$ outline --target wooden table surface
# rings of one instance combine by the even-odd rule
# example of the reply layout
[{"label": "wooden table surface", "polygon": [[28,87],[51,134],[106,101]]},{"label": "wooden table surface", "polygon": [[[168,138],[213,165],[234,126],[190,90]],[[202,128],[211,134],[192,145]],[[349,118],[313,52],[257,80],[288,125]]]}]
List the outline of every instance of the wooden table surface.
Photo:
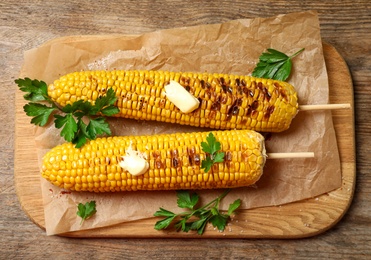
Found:
[{"label": "wooden table surface", "polygon": [[[160,1],[71,1],[15,1],[5,0],[0,2],[0,106],[1,110],[0,119],[3,125],[0,129],[0,239],[2,245],[0,249],[0,259],[68,259],[73,257],[84,259],[148,258],[230,258],[235,259],[248,258],[267,259],[288,258],[312,258],[316,259],[331,258],[351,258],[366,259],[371,257],[371,164],[369,158],[371,143],[370,136],[371,98],[371,8],[368,0],[350,1],[290,1],[286,0],[268,1],[180,1],[176,0]],[[348,64],[354,83],[357,165],[356,189],[352,205],[341,221],[335,227],[320,235],[304,239],[290,240],[216,239],[87,239],[46,236],[45,232],[33,223],[21,209],[14,185],[14,102],[16,88],[14,81],[18,76],[23,60],[24,51],[36,47],[49,40],[63,36],[76,35],[117,34],[135,34],[176,27],[225,22],[233,19],[263,17],[304,10],[318,10],[323,40],[335,47]]]}]

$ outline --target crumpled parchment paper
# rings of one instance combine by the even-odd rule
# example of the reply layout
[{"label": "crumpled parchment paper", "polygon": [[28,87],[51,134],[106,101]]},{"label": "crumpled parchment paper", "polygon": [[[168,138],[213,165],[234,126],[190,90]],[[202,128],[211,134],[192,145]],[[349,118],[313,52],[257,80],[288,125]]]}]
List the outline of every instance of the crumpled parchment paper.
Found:
[{"label": "crumpled parchment paper", "polygon": [[[250,75],[258,60],[260,54],[268,48],[272,48],[291,54],[304,47],[304,52],[294,58],[292,75],[288,80],[297,90],[300,104],[323,104],[328,102],[328,80],[322,49],[318,16],[316,12],[310,11],[263,18],[234,20],[220,24],[204,25],[156,31],[139,35],[74,36],[56,39],[26,52],[21,77],[35,78],[49,83],[63,75],[73,71],[103,69],[142,69],[182,71],[213,72]],[[305,199],[328,192],[341,186],[341,171],[337,145],[330,112],[321,111],[311,112],[300,112],[294,119],[290,129],[282,133],[272,135],[266,142],[267,152],[315,152],[315,158],[267,160],[263,177],[252,187],[234,189],[223,201],[221,207],[226,209],[228,204],[238,198],[242,200],[242,209],[283,204]],[[177,212],[175,191],[141,192],[130,192],[99,194],[67,192],[41,179],[41,187],[44,201],[46,229],[48,235],[58,234],[73,231],[108,226],[127,221],[150,218],[160,206]],[[113,135],[130,135],[193,131],[200,130],[191,127],[152,122],[147,122],[124,119],[109,119],[112,125]],[[59,136],[59,132],[51,123],[48,127],[35,128],[35,137],[40,161],[45,152],[63,141]],[[97,204],[97,212],[92,218],[80,225],[80,218],[76,217],[77,203],[95,200]],[[198,191],[203,201],[211,200],[220,194],[222,190]]]}]

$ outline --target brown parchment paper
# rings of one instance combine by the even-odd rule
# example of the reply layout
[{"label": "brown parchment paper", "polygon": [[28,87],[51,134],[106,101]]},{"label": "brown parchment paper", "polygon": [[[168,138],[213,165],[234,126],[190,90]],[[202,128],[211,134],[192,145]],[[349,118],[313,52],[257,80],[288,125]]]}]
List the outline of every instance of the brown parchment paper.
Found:
[{"label": "brown parchment paper", "polygon": [[[204,25],[164,30],[137,35],[74,36],[57,39],[26,52],[21,77],[28,77],[43,80],[49,83],[63,75],[73,71],[101,69],[143,69],[181,71],[214,72],[250,75],[261,53],[270,47],[291,54],[304,47],[305,51],[294,59],[293,75],[287,80],[297,88],[300,104],[323,104],[328,102],[328,79],[322,49],[318,16],[316,12],[310,11],[263,18],[235,20],[220,24]],[[266,142],[267,152],[291,152],[314,151],[315,159],[295,159],[267,160],[263,177],[252,187],[234,189],[225,199],[221,205],[225,210],[227,205],[238,198],[242,199],[242,209],[283,204],[316,196],[328,192],[341,186],[341,176],[340,163],[335,135],[330,112],[300,112],[293,121],[291,128],[283,133],[275,134]],[[52,185],[40,177],[45,210],[46,231],[48,235],[107,226],[123,222],[153,217],[153,213],[160,207],[177,211],[175,191],[143,192],[129,192],[101,194],[66,192]],[[201,131],[191,127],[121,119],[110,119],[114,135],[155,134],[169,132]],[[44,153],[63,141],[52,124],[47,127],[35,128],[35,137],[40,161]],[[95,200],[97,204],[97,214],[81,225],[76,213],[78,203]],[[203,201],[209,200],[220,194],[222,190],[198,191]]]}]

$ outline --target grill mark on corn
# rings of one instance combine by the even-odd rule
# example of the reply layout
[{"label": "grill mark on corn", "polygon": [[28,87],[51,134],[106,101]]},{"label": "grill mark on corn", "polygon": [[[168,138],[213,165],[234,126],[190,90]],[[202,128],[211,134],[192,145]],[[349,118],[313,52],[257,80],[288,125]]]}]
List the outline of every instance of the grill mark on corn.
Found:
[{"label": "grill mark on corn", "polygon": [[232,155],[231,151],[227,151],[225,154],[225,160],[228,161],[232,161]]},{"label": "grill mark on corn", "polygon": [[288,102],[288,98],[285,90],[284,89],[279,83],[275,82],[274,85],[278,91],[279,95]]},{"label": "grill mark on corn", "polygon": [[160,160],[162,159],[158,158],[155,160],[155,167],[158,169],[163,169],[164,167],[164,163]]},{"label": "grill mark on corn", "polygon": [[194,160],[194,164],[198,166],[200,165],[201,161],[201,159],[200,154],[195,154],[193,160]]},{"label": "grill mark on corn", "polygon": [[264,90],[263,90],[265,94],[266,99],[269,101],[270,101],[271,97],[271,95],[266,87],[264,87]]},{"label": "grill mark on corn", "polygon": [[154,159],[155,158],[156,159],[160,157],[161,156],[160,151],[156,150],[155,149],[152,153]]},{"label": "grill mark on corn", "polygon": [[260,101],[256,100],[252,103],[251,108],[252,110],[256,110],[259,106],[259,102]]},{"label": "grill mark on corn", "polygon": [[245,87],[247,85],[245,79],[242,79],[241,81],[241,85]]},{"label": "grill mark on corn", "polygon": [[240,80],[241,79],[237,78],[235,80],[235,85],[239,87],[241,87],[240,84]]},{"label": "grill mark on corn", "polygon": [[220,77],[219,79],[219,83],[225,93],[229,93],[231,94],[233,93],[233,89],[224,78],[225,77]]},{"label": "grill mark on corn", "polygon": [[172,166],[176,168],[181,167],[181,162],[179,158],[175,157],[173,158],[172,159]]},{"label": "grill mark on corn", "polygon": [[264,86],[262,82],[258,82],[257,87],[264,95],[264,98],[268,101],[270,100],[271,96],[271,95],[265,85]]},{"label": "grill mark on corn", "polygon": [[266,120],[270,119],[269,118],[273,113],[275,109],[276,108],[272,105],[273,106],[269,106],[264,114],[264,119]]},{"label": "grill mark on corn", "polygon": [[178,168],[182,166],[181,161],[180,157],[179,159],[179,154],[177,149],[173,149],[171,152],[171,158],[172,166],[176,168]]},{"label": "grill mark on corn", "polygon": [[246,114],[245,114],[248,118],[251,114],[252,110],[250,105],[249,105],[246,111]]},{"label": "grill mark on corn", "polygon": [[213,111],[210,111],[208,118],[210,119],[214,119],[216,115],[216,111],[215,110],[211,110]]},{"label": "grill mark on corn", "polygon": [[159,103],[159,107],[162,108],[164,108],[166,103],[166,100],[164,99],[160,99]]},{"label": "grill mark on corn", "polygon": [[212,104],[210,108],[212,111],[220,111],[221,107],[221,104],[218,98],[217,100],[215,100]]},{"label": "grill mark on corn", "polygon": [[227,113],[227,114],[232,116],[233,115],[237,115],[239,111],[239,106],[243,105],[242,104],[242,100],[241,98],[237,98],[230,107]]},{"label": "grill mark on corn", "polygon": [[259,112],[255,110],[252,110],[251,115],[250,113],[251,117],[251,118],[256,119]]},{"label": "grill mark on corn", "polygon": [[192,146],[191,148],[187,148],[188,160],[191,167],[194,163],[194,156],[196,152],[194,147]]}]

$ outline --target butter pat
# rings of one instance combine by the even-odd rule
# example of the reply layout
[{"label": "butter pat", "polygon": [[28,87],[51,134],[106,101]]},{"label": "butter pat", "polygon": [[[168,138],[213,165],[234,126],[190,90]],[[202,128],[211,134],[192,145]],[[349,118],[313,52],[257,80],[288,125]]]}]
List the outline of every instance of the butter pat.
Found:
[{"label": "butter pat", "polygon": [[143,174],[147,171],[149,167],[149,163],[147,161],[144,157],[140,155],[138,151],[135,151],[129,147],[126,152],[126,155],[121,157],[123,160],[119,162],[120,167],[121,167],[130,173],[131,175],[136,176]]},{"label": "butter pat", "polygon": [[165,93],[168,99],[178,108],[184,113],[189,113],[193,111],[198,108],[200,103],[198,99],[196,98],[191,94],[181,85],[178,82],[174,81],[170,81],[170,83],[164,87],[165,89]]}]

